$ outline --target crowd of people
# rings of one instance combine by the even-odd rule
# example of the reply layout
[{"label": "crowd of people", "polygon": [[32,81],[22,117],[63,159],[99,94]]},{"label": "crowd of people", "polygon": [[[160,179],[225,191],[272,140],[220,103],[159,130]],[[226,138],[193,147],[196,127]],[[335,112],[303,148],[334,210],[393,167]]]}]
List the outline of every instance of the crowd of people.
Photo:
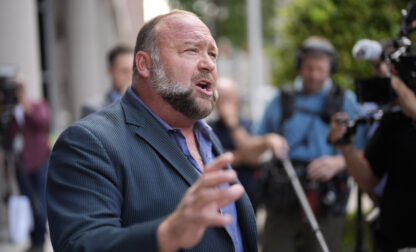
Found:
[{"label": "crowd of people", "polygon": [[[321,251],[320,247],[287,176],[282,170],[279,158],[287,156],[293,165],[330,251],[339,251],[344,227],[349,187],[348,179],[351,175],[363,190],[371,193],[384,177],[384,191],[379,197],[381,228],[377,231],[375,251],[396,251],[403,248],[416,247],[416,240],[412,229],[416,224],[413,179],[416,175],[416,148],[416,93],[394,75],[391,84],[398,97],[390,103],[399,108],[384,115],[371,137],[359,128],[354,135],[348,134],[348,122],[362,113],[354,92],[340,89],[331,77],[338,67],[338,52],[326,38],[314,36],[305,39],[294,57],[298,75],[290,85],[279,88],[267,106],[260,121],[256,123],[241,117],[238,83],[227,77],[217,78],[217,45],[207,26],[192,12],[175,10],[144,23],[138,34],[134,50],[118,45],[108,54],[108,71],[112,85],[108,95],[82,107],[82,118],[66,129],[59,137],[50,153],[48,144],[49,110],[46,102],[30,102],[25,97],[23,84],[18,85],[18,101],[9,130],[16,156],[16,172],[21,192],[30,198],[35,222],[29,251],[43,251],[47,219],[54,251],[258,251],[258,243],[264,251]],[[264,206],[267,214],[262,240],[258,240],[255,213],[259,206]],[[273,165],[266,188],[260,181],[265,165]],[[215,109],[219,117],[206,123],[205,118]],[[269,150],[274,158],[265,163],[261,156]]]}]

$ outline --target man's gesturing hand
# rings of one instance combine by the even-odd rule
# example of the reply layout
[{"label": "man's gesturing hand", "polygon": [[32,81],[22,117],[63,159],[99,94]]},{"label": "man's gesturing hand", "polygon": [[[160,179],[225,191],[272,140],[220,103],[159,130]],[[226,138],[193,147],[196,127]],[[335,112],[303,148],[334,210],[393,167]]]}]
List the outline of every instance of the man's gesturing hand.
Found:
[{"label": "man's gesturing hand", "polygon": [[226,189],[218,189],[219,185],[226,183],[231,183],[235,181],[237,177],[236,173],[232,170],[222,170],[222,168],[231,163],[234,158],[230,152],[217,158],[205,168],[204,173],[197,181],[197,182],[188,189],[176,210],[161,223],[157,231],[160,251],[174,251],[183,248],[192,248],[200,241],[207,227],[212,226],[224,226],[232,222],[232,216],[220,214],[219,209],[240,198],[244,192],[243,187],[239,184],[232,185]]},{"label": "man's gesturing hand", "polygon": [[308,165],[307,169],[308,177],[313,180],[316,180],[321,182],[325,182],[332,178],[333,177],[338,173],[345,168],[345,161],[343,157],[338,155],[333,155],[335,156],[323,156],[318,158],[314,160]]}]

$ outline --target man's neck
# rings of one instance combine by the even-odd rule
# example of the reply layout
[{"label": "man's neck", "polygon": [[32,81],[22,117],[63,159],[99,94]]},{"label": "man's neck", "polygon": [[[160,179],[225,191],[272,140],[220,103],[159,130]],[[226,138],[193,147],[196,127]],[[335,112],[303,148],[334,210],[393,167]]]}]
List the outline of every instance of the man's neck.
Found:
[{"label": "man's neck", "polygon": [[148,106],[150,110],[171,127],[173,128],[180,129],[182,134],[186,140],[186,144],[190,153],[197,163],[202,170],[204,169],[204,164],[201,156],[199,152],[198,144],[195,137],[194,130],[194,126],[196,121],[185,116],[179,112],[174,109],[148,86],[143,88],[144,85],[136,85],[132,87],[132,88],[136,95]]},{"label": "man's neck", "polygon": [[187,117],[180,112],[172,108],[172,106],[160,97],[150,86],[140,85],[136,85],[132,87],[133,91],[150,109],[155,114],[162,120],[166,123],[173,128],[178,128],[182,131],[188,131],[193,132],[193,127],[196,121]]},{"label": "man's neck", "polygon": [[194,159],[198,164],[198,165],[203,171],[205,166],[201,156],[196,138],[192,126],[192,128],[180,129],[182,133],[185,138],[186,142],[186,144],[190,153]]},{"label": "man's neck", "polygon": [[304,84],[303,89],[303,91],[309,96],[315,95],[316,94],[320,92],[324,89],[325,85],[325,83],[322,83],[322,84],[316,87],[308,88],[306,88]]},{"label": "man's neck", "polygon": [[136,94],[150,109],[155,114],[162,120],[168,124],[172,128],[180,129],[182,134],[186,140],[186,144],[190,153],[199,166],[203,170],[204,168],[204,164],[201,156],[199,152],[198,144],[195,137],[194,130],[194,126],[196,121],[185,116],[181,113],[172,108],[169,104],[165,101],[150,88],[148,87],[142,87],[139,85],[135,85],[137,86],[131,87]]}]

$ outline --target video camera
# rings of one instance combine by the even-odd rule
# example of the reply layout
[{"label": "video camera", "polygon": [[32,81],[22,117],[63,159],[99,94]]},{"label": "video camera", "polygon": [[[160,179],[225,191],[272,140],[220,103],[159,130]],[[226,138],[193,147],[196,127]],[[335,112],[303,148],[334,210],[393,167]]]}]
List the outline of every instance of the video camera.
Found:
[{"label": "video camera", "polygon": [[[358,59],[363,60],[367,60],[375,62],[384,62],[390,67],[390,72],[396,75],[416,94],[416,53],[415,48],[410,38],[415,38],[416,33],[413,34],[416,29],[416,3],[409,3],[407,10],[402,10],[402,18],[400,30],[397,38],[393,39],[390,48],[383,48],[379,42],[366,39],[361,40],[357,42],[353,49],[353,56]],[[362,79],[357,79],[355,83],[356,93],[358,102],[362,103],[367,102],[372,102],[377,104],[379,109],[369,111],[363,116],[358,117],[353,120],[339,120],[338,123],[345,123],[347,126],[347,131],[343,138],[338,141],[337,144],[345,144],[350,143],[352,134],[353,136],[358,125],[363,124],[370,124],[381,119],[386,114],[395,112],[394,108],[385,109],[387,105],[391,103],[397,96],[391,86],[391,79],[387,77],[379,76]]]},{"label": "video camera", "polygon": [[[416,29],[416,3],[409,3],[407,10],[402,10],[402,18],[400,30],[397,38],[393,39],[390,50],[383,50],[381,44],[375,41],[365,39],[357,42],[353,49],[353,54],[355,58],[363,60],[376,60],[380,59],[389,65],[392,73],[398,76],[412,91],[416,93],[416,54],[414,45],[412,39],[415,39],[416,34],[413,34]],[[384,77],[373,77],[364,79],[357,79],[355,83],[357,98],[360,103],[367,102],[374,102],[380,105],[388,104],[397,96],[391,86],[390,78]]]},{"label": "video camera", "polygon": [[17,68],[13,66],[0,66],[0,138],[2,145],[1,147],[6,148],[7,144],[8,145],[6,140],[7,136],[7,130],[10,122],[13,117],[13,110],[18,101],[17,96],[17,85],[14,80],[17,73]]}]

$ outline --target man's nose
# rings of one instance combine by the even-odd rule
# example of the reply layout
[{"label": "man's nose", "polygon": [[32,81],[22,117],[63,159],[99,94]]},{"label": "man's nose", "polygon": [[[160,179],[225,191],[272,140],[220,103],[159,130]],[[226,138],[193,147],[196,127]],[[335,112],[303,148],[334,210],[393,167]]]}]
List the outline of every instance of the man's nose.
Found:
[{"label": "man's nose", "polygon": [[210,72],[214,71],[214,70],[216,67],[216,63],[215,59],[213,59],[211,55],[205,54],[207,55],[202,56],[199,62],[199,64],[198,66],[201,71]]}]

